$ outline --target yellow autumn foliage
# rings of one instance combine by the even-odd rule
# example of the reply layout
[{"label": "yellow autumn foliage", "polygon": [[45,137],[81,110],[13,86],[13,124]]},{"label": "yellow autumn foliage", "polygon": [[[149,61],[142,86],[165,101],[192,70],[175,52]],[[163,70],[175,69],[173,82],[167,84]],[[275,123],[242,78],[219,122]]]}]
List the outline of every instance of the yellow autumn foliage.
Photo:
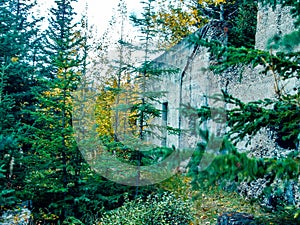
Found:
[{"label": "yellow autumn foliage", "polygon": [[134,117],[135,112],[131,112],[131,105],[136,101],[137,97],[134,93],[135,87],[131,84],[125,81],[122,82],[119,91],[117,91],[118,87],[115,79],[112,83],[105,84],[110,87],[108,91],[107,88],[102,88],[102,89],[96,103],[96,112],[95,110],[97,125],[97,131],[100,136],[104,136],[112,138],[116,137],[120,140],[124,139],[128,136],[134,135],[137,129],[135,124]]},{"label": "yellow autumn foliage", "polygon": [[160,0],[157,2],[159,6],[158,9],[157,14],[152,17],[153,21],[157,24],[157,28],[160,32],[161,37],[159,39],[158,43],[158,47],[163,48],[169,48],[180,41],[182,38],[187,36],[201,27],[209,21],[199,14],[198,5],[208,4],[217,6],[221,4],[225,4],[228,2],[225,0],[200,0],[196,1],[190,0],[181,0],[177,1],[167,0]]},{"label": "yellow autumn foliage", "polygon": [[16,62],[20,59],[17,57],[12,57],[11,60],[14,64]]}]

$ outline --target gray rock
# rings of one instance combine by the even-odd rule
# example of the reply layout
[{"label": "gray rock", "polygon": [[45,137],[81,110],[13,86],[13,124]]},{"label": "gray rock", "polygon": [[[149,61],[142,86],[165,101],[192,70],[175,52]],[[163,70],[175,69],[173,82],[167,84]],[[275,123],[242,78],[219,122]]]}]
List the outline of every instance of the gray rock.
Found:
[{"label": "gray rock", "polygon": [[218,217],[217,224],[215,225],[260,225],[255,222],[253,215],[245,213],[231,212],[227,212]]},{"label": "gray rock", "polygon": [[20,208],[22,209],[11,210],[5,211],[0,218],[0,225],[28,225],[30,221],[31,211],[26,208]]}]

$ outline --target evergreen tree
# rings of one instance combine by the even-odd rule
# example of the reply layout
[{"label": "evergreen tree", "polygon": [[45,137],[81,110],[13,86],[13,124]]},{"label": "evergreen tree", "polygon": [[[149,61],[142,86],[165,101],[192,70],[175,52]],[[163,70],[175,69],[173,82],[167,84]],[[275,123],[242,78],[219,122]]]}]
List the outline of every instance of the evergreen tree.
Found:
[{"label": "evergreen tree", "polygon": [[82,58],[81,49],[84,44],[78,26],[74,19],[75,13],[72,4],[76,1],[70,0],[57,0],[54,7],[50,9],[49,27],[46,34],[46,39],[44,49],[45,63],[46,69],[40,72],[40,82],[48,89],[42,91],[37,98],[38,100],[38,109],[35,115],[35,137],[32,141],[33,146],[31,156],[27,158],[32,164],[31,171],[28,175],[27,180],[27,191],[32,194],[34,206],[40,208],[41,211],[49,210],[54,213],[48,218],[47,212],[42,217],[54,221],[58,220],[62,221],[68,217],[76,214],[77,207],[71,207],[78,192],[79,183],[82,160],[81,155],[77,147],[73,135],[71,111],[72,113],[72,99],[71,94],[76,88],[80,80],[82,72]]},{"label": "evergreen tree", "polygon": [[2,70],[0,74],[1,78],[0,87],[0,111],[1,115],[0,124],[0,176],[1,183],[0,188],[0,207],[5,207],[12,206],[17,201],[16,196],[12,195],[14,192],[14,187],[11,181],[14,175],[13,166],[15,159],[17,155],[17,146],[16,139],[13,135],[13,131],[12,128],[15,127],[15,122],[12,109],[14,104],[12,97],[4,92],[5,82],[5,78],[4,80],[6,70],[2,64]]},{"label": "evergreen tree", "polygon": [[229,30],[228,31],[228,45],[236,47],[241,47],[243,46],[249,48],[254,48],[255,44],[255,39],[257,20],[257,0],[240,0],[232,4],[230,10],[228,10],[226,19],[225,19],[228,23]]},{"label": "evergreen tree", "polygon": [[[99,129],[103,125],[108,128],[107,131],[109,131],[115,141],[120,140],[128,128],[127,117],[125,111],[120,109],[120,105],[126,105],[126,94],[133,85],[130,84],[130,75],[123,69],[134,60],[132,56],[132,49],[124,45],[125,42],[131,42],[129,35],[125,30],[126,23],[128,23],[128,16],[126,4],[123,0],[120,0],[118,4],[117,9],[110,22],[110,26],[105,36],[112,32],[120,38],[113,43],[111,39],[111,43],[107,49],[107,70],[105,73],[106,81],[101,85],[100,89],[99,103],[97,108],[98,110],[97,115],[101,116],[103,121],[99,121]],[[105,117],[109,118],[104,121]]]},{"label": "evergreen tree", "polygon": [[161,99],[164,94],[165,93],[151,89],[151,83],[153,79],[158,80],[160,75],[168,73],[173,73],[177,70],[173,68],[159,68],[151,58],[158,52],[154,43],[157,32],[155,25],[151,19],[154,15],[154,0],[150,0],[143,3],[143,11],[139,19],[135,14],[130,17],[134,25],[138,27],[140,32],[139,42],[135,49],[142,50],[142,59],[138,66],[136,65],[129,65],[129,73],[135,88],[128,92],[126,96],[129,103],[126,103],[125,109],[130,109],[130,122],[136,127],[136,131],[132,130],[131,136],[129,135],[129,140],[123,142],[128,143],[132,143],[126,146],[130,148],[130,152],[129,160],[134,163],[137,167],[136,181],[135,186],[137,186],[136,197],[138,193],[138,186],[144,182],[140,181],[149,179],[143,176],[150,171],[140,171],[140,167],[156,162],[161,155],[163,159],[173,150],[160,148],[161,146],[149,145],[149,142],[153,137],[161,139],[160,130],[167,129],[152,121],[161,117]]},{"label": "evergreen tree", "polygon": [[[5,172],[5,176],[1,178],[1,188],[7,188],[16,191],[15,197],[19,198],[23,198],[24,179],[26,163],[22,158],[27,155],[30,148],[27,141],[28,131],[28,127],[32,125],[34,121],[29,112],[34,110],[36,102],[34,98],[33,88],[38,85],[34,72],[33,61],[33,49],[37,48],[37,40],[38,28],[37,23],[41,20],[34,17],[33,10],[36,5],[35,1],[27,1],[20,0],[16,1],[0,1],[0,62],[1,66],[0,99],[1,108],[0,131],[1,140],[0,163]],[[13,202],[7,200],[0,204],[9,204]]]},{"label": "evergreen tree", "polygon": [[[112,169],[112,173],[118,173],[118,168],[123,175],[116,178],[112,175],[110,178],[120,183],[132,185],[137,187],[151,182],[153,176],[146,166],[162,160],[170,154],[173,150],[149,144],[150,137],[162,138],[158,131],[167,128],[151,122],[154,119],[160,117],[161,113],[161,104],[160,99],[164,93],[151,89],[149,85],[152,79],[159,79],[160,74],[176,72],[176,69],[160,68],[151,60],[151,56],[157,52],[153,43],[153,39],[156,33],[155,27],[151,19],[153,15],[153,1],[151,0],[144,3],[144,9],[141,19],[132,14],[131,18],[135,25],[139,27],[140,31],[140,40],[136,45],[125,41],[121,34],[119,58],[113,74],[111,82],[101,90],[98,100],[97,112],[99,125],[97,130],[102,137],[106,136],[105,140],[102,139],[104,147],[111,155],[113,159],[118,158],[123,166],[114,165],[106,170]],[[143,56],[140,62],[133,64],[125,61],[124,52],[131,51],[141,52]],[[161,170],[155,172],[158,174],[164,172]],[[129,165],[130,169],[127,170],[125,165]],[[138,187],[135,195],[138,196]],[[104,120],[108,117],[112,118],[109,120]]]}]

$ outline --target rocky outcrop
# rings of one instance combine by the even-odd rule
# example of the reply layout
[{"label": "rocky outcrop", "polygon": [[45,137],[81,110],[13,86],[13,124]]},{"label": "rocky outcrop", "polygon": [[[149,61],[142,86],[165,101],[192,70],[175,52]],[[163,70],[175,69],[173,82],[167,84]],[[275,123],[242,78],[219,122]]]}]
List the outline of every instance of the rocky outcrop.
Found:
[{"label": "rocky outcrop", "polygon": [[[284,181],[277,178],[273,179],[268,175],[263,176],[265,177],[254,180],[250,182],[241,182],[238,186],[237,190],[241,195],[247,199],[254,199],[258,200],[263,207],[268,209],[271,211],[277,210],[279,207],[283,207],[287,205],[292,205],[296,207],[296,208],[300,208],[300,182],[296,180],[292,180]],[[271,188],[271,193],[269,194],[264,193],[265,188]]]}]

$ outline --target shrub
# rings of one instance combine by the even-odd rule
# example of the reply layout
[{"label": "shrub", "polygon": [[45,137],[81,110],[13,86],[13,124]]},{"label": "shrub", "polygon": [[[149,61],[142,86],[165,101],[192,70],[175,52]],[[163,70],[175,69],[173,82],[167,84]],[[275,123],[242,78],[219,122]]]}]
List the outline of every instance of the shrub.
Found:
[{"label": "shrub", "polygon": [[193,219],[195,214],[191,201],[183,199],[179,197],[176,198],[174,194],[166,192],[162,194],[149,195],[146,199],[139,198],[132,201],[126,200],[123,206],[111,211],[105,213],[100,220],[101,225],[147,225],[155,224],[166,225],[186,225],[190,223]]}]

